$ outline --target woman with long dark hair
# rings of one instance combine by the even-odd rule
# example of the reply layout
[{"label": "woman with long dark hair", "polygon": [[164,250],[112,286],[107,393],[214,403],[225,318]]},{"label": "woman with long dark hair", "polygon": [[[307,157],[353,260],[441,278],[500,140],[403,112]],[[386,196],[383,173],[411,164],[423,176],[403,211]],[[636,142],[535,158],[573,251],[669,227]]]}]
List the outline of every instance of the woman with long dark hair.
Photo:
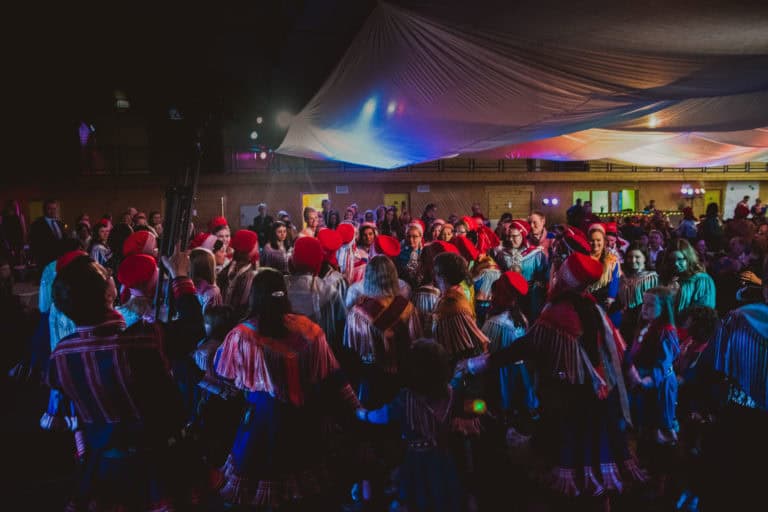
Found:
[{"label": "woman with long dark hair", "polygon": [[278,221],[274,221],[270,227],[268,243],[264,245],[261,260],[261,266],[274,268],[286,275],[289,273],[288,263],[292,254],[292,250],[293,246],[288,237],[288,229],[284,222]]},{"label": "woman with long dark hair", "polygon": [[665,254],[664,261],[660,273],[660,280],[662,284],[678,288],[675,312],[679,314],[686,310],[689,306],[698,305],[715,308],[716,296],[715,283],[699,262],[695,251],[688,241],[684,239],[676,239],[671,242]]},{"label": "woman with long dark hair", "polygon": [[342,398],[352,413],[360,405],[351,387],[339,374],[339,366],[321,328],[305,316],[293,314],[282,273],[270,268],[263,268],[252,281],[249,316],[228,334],[220,350],[221,355],[216,367],[217,373],[245,392],[247,407],[230,454],[223,468],[224,484],[219,493],[230,503],[274,507],[287,500],[310,496],[319,490],[301,486],[308,483],[307,474],[314,474],[321,469],[319,447],[320,416],[330,397]]},{"label": "woman with long dark hair", "polygon": [[617,300],[617,304],[620,309],[622,317],[620,330],[624,339],[629,341],[634,339],[639,319],[640,311],[643,301],[643,294],[658,285],[658,274],[652,270],[647,270],[646,265],[648,258],[647,248],[638,242],[633,242],[625,255],[624,272],[620,279]]}]

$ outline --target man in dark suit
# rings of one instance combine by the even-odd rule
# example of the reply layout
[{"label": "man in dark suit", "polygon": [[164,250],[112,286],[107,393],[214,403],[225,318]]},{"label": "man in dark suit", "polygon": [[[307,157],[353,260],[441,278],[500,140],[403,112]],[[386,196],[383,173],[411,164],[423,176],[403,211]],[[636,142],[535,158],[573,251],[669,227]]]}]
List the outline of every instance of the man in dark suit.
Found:
[{"label": "man in dark suit", "polygon": [[56,258],[57,251],[56,247],[59,240],[65,238],[65,228],[63,224],[59,219],[59,205],[57,200],[53,199],[46,199],[43,204],[44,216],[37,219],[33,222],[30,228],[30,248],[34,259],[41,269]]},{"label": "man in dark suit", "polygon": [[271,226],[273,222],[273,218],[267,214],[267,205],[261,202],[258,206],[258,215],[253,219],[253,223],[250,227],[250,230],[256,232],[258,236],[258,239],[261,245],[265,244],[269,237]]}]

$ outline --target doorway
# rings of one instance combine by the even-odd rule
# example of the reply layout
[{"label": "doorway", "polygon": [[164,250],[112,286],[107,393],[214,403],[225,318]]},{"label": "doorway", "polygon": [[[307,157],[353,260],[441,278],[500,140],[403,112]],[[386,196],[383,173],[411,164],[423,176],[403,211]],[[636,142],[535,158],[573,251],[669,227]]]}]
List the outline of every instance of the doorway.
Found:
[{"label": "doorway", "polygon": [[718,210],[722,213],[722,205],[721,201],[722,197],[722,190],[718,189],[707,189],[704,195],[704,202],[702,211],[699,213],[703,213],[703,210],[705,210],[707,205],[711,203],[716,203],[718,206]]},{"label": "doorway", "polygon": [[329,193],[302,193],[301,196],[302,203],[301,212],[302,217],[301,220],[302,229],[306,227],[303,217],[303,212],[305,207],[311,207],[318,211],[319,216],[322,208],[322,201],[329,199]]},{"label": "doorway", "polygon": [[399,216],[404,210],[409,211],[409,193],[390,193],[388,194],[384,194],[384,205],[388,207],[391,206],[395,206]]}]

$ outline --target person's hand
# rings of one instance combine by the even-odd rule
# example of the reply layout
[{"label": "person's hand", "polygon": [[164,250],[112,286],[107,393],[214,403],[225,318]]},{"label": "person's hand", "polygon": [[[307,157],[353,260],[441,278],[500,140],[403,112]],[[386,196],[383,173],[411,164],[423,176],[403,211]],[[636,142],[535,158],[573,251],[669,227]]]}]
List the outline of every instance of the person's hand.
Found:
[{"label": "person's hand", "polygon": [[489,358],[489,354],[483,354],[466,360],[466,369],[468,373],[472,375],[476,375],[483,372],[487,369],[488,365]]},{"label": "person's hand", "polygon": [[746,283],[757,285],[762,285],[762,280],[755,275],[752,271],[743,271],[739,276],[742,281]]},{"label": "person's hand", "polygon": [[355,416],[361,421],[367,421],[367,412],[368,412],[364,407],[363,409],[362,407],[355,410]]},{"label": "person's hand", "polygon": [[171,257],[162,256],[162,261],[172,279],[179,277],[185,277],[189,275],[191,265],[188,251],[181,251],[178,244],[177,245],[175,251]]},{"label": "person's hand", "polygon": [[653,379],[651,376],[646,376],[640,380],[640,383],[643,388],[648,389],[652,388],[654,384]]}]

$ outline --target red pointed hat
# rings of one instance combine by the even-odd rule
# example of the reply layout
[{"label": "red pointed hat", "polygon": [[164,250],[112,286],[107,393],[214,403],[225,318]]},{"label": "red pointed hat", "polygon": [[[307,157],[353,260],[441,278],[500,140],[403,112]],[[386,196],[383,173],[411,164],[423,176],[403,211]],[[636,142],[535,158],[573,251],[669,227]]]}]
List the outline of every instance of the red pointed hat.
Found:
[{"label": "red pointed hat", "polygon": [[145,254],[153,256],[157,247],[156,236],[150,232],[145,230],[133,232],[126,240],[123,245],[123,254],[125,257],[137,254]]},{"label": "red pointed hat", "polygon": [[342,244],[342,239],[339,233],[335,230],[324,228],[318,232],[317,237],[325,253],[324,260],[330,262],[334,267],[338,267],[338,261],[336,257],[336,253]]},{"label": "red pointed hat", "polygon": [[209,223],[209,231],[214,232],[217,228],[224,227],[228,226],[228,222],[226,218],[222,216],[218,216],[212,218]]},{"label": "red pointed hat", "polygon": [[400,253],[400,242],[394,237],[387,235],[378,235],[375,239],[375,247],[377,254],[383,254],[391,258],[397,257]]},{"label": "red pointed hat", "polygon": [[88,257],[89,255],[85,252],[81,250],[75,250],[66,253],[58,258],[56,264],[56,272],[59,272],[70,263],[76,259],[82,256]]},{"label": "red pointed hat", "polygon": [[319,240],[308,236],[299,238],[294,245],[294,251],[291,263],[294,272],[299,273],[309,272],[316,276],[319,273],[324,259],[324,252],[321,244]]},{"label": "red pointed hat", "polygon": [[557,291],[574,290],[579,291],[584,289],[601,278],[603,270],[603,265],[598,261],[589,256],[578,252],[574,252],[563,262],[555,277],[554,287]]},{"label": "red pointed hat", "polygon": [[324,228],[318,231],[317,237],[322,246],[325,251],[329,251],[334,252],[340,248],[342,244],[342,238],[340,234],[335,230]]},{"label": "red pointed hat", "polygon": [[158,269],[157,264],[154,258],[146,254],[135,254],[127,257],[121,263],[118,269],[117,277],[121,284],[128,288],[142,290],[149,287],[154,283]]},{"label": "red pointed hat", "polygon": [[436,255],[442,252],[449,252],[457,254],[461,254],[460,253],[459,249],[454,245],[448,242],[442,240],[438,240],[430,243],[427,247],[433,247],[432,252],[433,250],[435,255]]},{"label": "red pointed hat", "polygon": [[529,285],[526,279],[521,273],[513,271],[508,271],[501,275],[499,280],[510,286],[514,289],[521,295],[527,295],[529,289]]},{"label": "red pointed hat", "polygon": [[411,221],[411,222],[408,226],[408,230],[412,227],[416,227],[420,229],[421,231],[422,237],[425,231],[425,227],[424,222],[419,219],[415,219]]},{"label": "red pointed hat", "polygon": [[495,306],[505,306],[515,302],[518,295],[523,296],[527,295],[529,288],[528,282],[519,272],[509,271],[501,275],[492,285],[492,301]]},{"label": "red pointed hat", "polygon": [[190,243],[189,249],[199,248],[198,247],[207,249],[213,252],[215,244],[218,240],[217,236],[204,232],[200,232]]},{"label": "red pointed hat", "polygon": [[608,235],[617,236],[618,234],[617,222],[607,222],[606,223],[602,223],[605,229],[605,233]]},{"label": "red pointed hat", "polygon": [[475,246],[470,239],[466,237],[461,236],[459,237],[454,237],[450,240],[456,247],[461,255],[466,259],[468,263],[477,259],[480,254],[479,250]]},{"label": "red pointed hat", "polygon": [[469,231],[476,231],[478,227],[478,223],[476,218],[468,216],[465,216],[461,218],[461,222],[462,222],[467,225]]},{"label": "red pointed hat", "polygon": [[255,232],[248,230],[238,230],[231,239],[230,246],[236,251],[245,253],[250,255],[258,250],[258,236]]},{"label": "red pointed hat", "polygon": [[337,226],[336,230],[341,237],[342,243],[345,244],[349,243],[353,241],[355,237],[355,228],[353,224],[344,222]]},{"label": "red pointed hat", "polygon": [[510,228],[519,230],[522,234],[524,239],[530,233],[531,229],[530,224],[526,220],[520,219],[514,219],[510,224]]},{"label": "red pointed hat", "polygon": [[570,227],[570,226],[564,231],[563,240],[572,253],[578,252],[587,255],[591,252],[591,248],[584,235],[578,228]]}]

